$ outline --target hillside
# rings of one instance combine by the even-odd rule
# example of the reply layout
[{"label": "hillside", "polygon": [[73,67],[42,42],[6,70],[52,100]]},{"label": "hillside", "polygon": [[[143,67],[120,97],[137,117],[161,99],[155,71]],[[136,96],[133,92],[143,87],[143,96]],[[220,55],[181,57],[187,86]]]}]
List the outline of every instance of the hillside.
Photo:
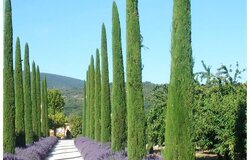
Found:
[{"label": "hillside", "polygon": [[[46,76],[49,90],[50,89],[55,88],[61,90],[62,92],[63,97],[65,97],[65,101],[64,112],[67,115],[72,114],[76,114],[81,115],[82,111],[82,105],[83,99],[82,95],[83,87],[82,89],[83,84],[83,80],[81,80],[64,76],[54,74],[42,73],[41,74],[41,80]],[[152,91],[156,86],[158,84],[156,84],[149,82],[143,82],[143,86],[144,102],[145,110],[149,109],[151,105],[149,101],[148,100]]]},{"label": "hillside", "polygon": [[64,76],[54,74],[46,73],[41,73],[41,80],[44,79],[45,75],[46,75],[47,82],[48,88],[55,88],[63,90],[72,89],[81,88],[83,84],[83,80],[81,80],[77,79]]}]

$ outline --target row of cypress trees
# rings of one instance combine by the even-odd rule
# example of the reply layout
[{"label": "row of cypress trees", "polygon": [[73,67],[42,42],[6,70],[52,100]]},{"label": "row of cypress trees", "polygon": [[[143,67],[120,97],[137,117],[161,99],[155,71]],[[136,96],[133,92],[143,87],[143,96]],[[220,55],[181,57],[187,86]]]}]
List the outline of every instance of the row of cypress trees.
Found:
[{"label": "row of cypress trees", "polygon": [[[83,135],[84,135],[102,142],[107,142],[111,140],[112,150],[119,150],[124,148],[127,140],[128,152],[128,159],[141,159],[145,153],[145,117],[143,107],[141,49],[141,40],[138,9],[138,0],[126,0],[126,39],[127,43],[126,52],[126,92],[125,89],[124,74],[122,60],[119,17],[115,2],[113,3],[112,36],[113,67],[115,71],[113,71],[112,102],[112,108],[111,110],[110,90],[108,74],[108,64],[106,30],[104,23],[102,26],[101,55],[102,69],[102,74],[96,73],[98,66],[96,62],[96,71],[94,65],[94,59],[91,55],[91,61],[86,76],[87,81],[84,85],[84,104]],[[4,153],[14,153],[15,143],[22,145],[24,142],[22,134],[25,134],[25,140],[26,144],[30,144],[39,138],[40,134],[47,136],[48,132],[47,124],[47,88],[46,79],[42,84],[42,90],[38,92],[39,86],[39,76],[36,76],[40,69],[36,69],[35,63],[32,64],[32,87],[30,81],[29,52],[28,44],[25,45],[23,101],[22,98],[22,91],[20,74],[22,71],[15,70],[15,82],[13,74],[12,24],[11,11],[11,4],[10,0],[5,0],[4,39],[4,129],[3,134],[4,140]],[[192,69],[193,65],[191,43],[191,27],[190,0],[174,0],[172,29],[171,68],[166,126],[166,142],[165,159],[194,159],[194,148],[191,141],[190,119],[189,115],[192,102],[192,98],[193,74]],[[46,107],[42,107],[42,127],[40,130],[40,109],[38,106],[40,103]],[[16,126],[24,119],[25,132]],[[16,51],[20,53],[20,41],[18,37]],[[24,118],[18,118],[20,113],[24,111]],[[98,63],[99,52],[97,49],[96,60]],[[16,64],[20,66],[20,55]],[[43,95],[40,102],[39,97],[39,92]],[[24,109],[19,107],[22,103],[24,104]],[[14,142],[17,135],[18,143]]]},{"label": "row of cypress trees", "polygon": [[[101,133],[101,142],[106,142],[111,140],[112,150],[117,151],[124,149],[127,143],[128,149],[128,159],[142,159],[145,154],[145,114],[143,106],[142,81],[141,46],[141,40],[138,9],[138,0],[126,0],[126,52],[126,91],[125,88],[121,40],[121,35],[119,17],[118,11],[115,2],[113,3],[112,20],[112,43],[113,65],[112,101],[110,106],[110,96],[108,74],[108,65],[106,33],[104,23],[102,26],[101,52],[102,60],[101,91],[99,87],[99,59],[97,48],[96,65],[96,74],[94,72],[93,63],[93,55],[91,58],[91,63],[86,75],[87,80],[84,84],[83,126],[83,135],[99,141],[98,136]],[[194,159],[194,147],[191,140],[190,113],[193,102],[193,92],[192,88],[193,84],[193,67],[191,41],[191,19],[190,0],[174,0],[172,30],[171,65],[171,74],[169,88],[166,122],[166,137],[165,142],[166,146],[164,158],[169,160]],[[93,137],[93,133],[87,130],[91,130],[95,126],[95,137]],[[101,104],[100,106],[99,94],[101,92]],[[101,123],[101,129],[97,128],[99,123]],[[101,116],[99,116],[99,111],[101,105]],[[91,121],[95,121],[95,125],[90,124]],[[95,98],[95,105],[91,102]],[[94,82],[95,80],[95,89],[93,86]],[[96,78],[91,77],[95,74]]]},{"label": "row of cypress trees", "polygon": [[101,35],[101,71],[100,68],[100,63],[99,50],[96,48],[96,64],[94,67],[94,61],[93,54],[91,57],[90,64],[86,73],[86,80],[84,83],[84,87],[83,96],[84,94],[82,131],[83,135],[101,142],[103,143],[111,141],[112,151],[119,151],[123,149],[128,145],[128,153],[129,159],[141,159],[145,153],[145,136],[144,132],[145,118],[143,104],[141,65],[141,39],[139,26],[138,7],[137,9],[138,2],[129,0],[127,2],[127,66],[126,70],[127,76],[127,86],[125,87],[124,69],[123,62],[121,38],[121,32],[119,15],[116,3],[113,1],[112,14],[112,37],[113,73],[112,96],[110,93],[107,46],[106,28],[104,24],[102,24]]},{"label": "row of cypress trees", "polygon": [[15,60],[15,70],[13,70],[13,47],[12,49],[13,41],[12,16],[11,9],[11,0],[5,0],[4,35],[4,77],[3,75],[4,83],[4,98],[3,96],[4,104],[4,110],[3,143],[3,147],[4,153],[15,153],[15,147],[24,147],[28,144],[32,144],[33,142],[38,140],[42,136],[48,136],[47,92],[46,77],[44,81],[43,79],[42,91],[40,85],[40,73],[39,66],[36,66],[34,61],[32,64],[32,82],[30,79],[29,51],[29,47],[27,43],[25,44],[24,67],[24,73],[22,70],[21,49],[19,36],[16,41]]}]

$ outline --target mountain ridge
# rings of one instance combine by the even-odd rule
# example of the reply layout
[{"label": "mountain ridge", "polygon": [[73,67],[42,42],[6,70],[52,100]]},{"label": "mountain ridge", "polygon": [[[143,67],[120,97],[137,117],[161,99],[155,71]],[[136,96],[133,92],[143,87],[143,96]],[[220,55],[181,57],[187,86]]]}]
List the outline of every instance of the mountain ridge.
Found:
[{"label": "mountain ridge", "polygon": [[[82,91],[83,83],[85,81],[78,79],[65,76],[50,73],[46,73],[42,72],[40,76],[42,81],[46,75],[47,83],[47,85],[49,89],[57,89],[61,90],[63,96],[65,101],[64,112],[67,116],[71,114],[77,114],[81,116],[82,110],[83,95]],[[158,84],[153,83],[148,81],[144,81],[146,82],[143,82],[143,86],[144,106],[146,111],[150,108],[151,104],[148,100],[153,90]],[[110,83],[110,87],[112,87],[112,83]]]},{"label": "mountain ridge", "polygon": [[46,77],[48,88],[55,88],[64,90],[71,89],[82,88],[83,84],[84,81],[82,80],[70,77],[56,74],[48,73],[44,73],[44,72],[40,74],[41,78],[42,81],[46,75]]}]

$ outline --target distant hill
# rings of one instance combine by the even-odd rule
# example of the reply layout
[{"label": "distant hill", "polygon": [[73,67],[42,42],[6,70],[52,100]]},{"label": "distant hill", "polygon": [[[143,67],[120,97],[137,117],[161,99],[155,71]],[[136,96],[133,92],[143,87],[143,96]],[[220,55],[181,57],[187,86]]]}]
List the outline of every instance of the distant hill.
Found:
[{"label": "distant hill", "polygon": [[[64,76],[53,74],[45,73],[41,73],[41,81],[46,76],[48,87],[50,89],[55,88],[61,90],[62,94],[65,99],[64,113],[67,115],[72,114],[76,114],[81,115],[82,113],[83,95],[83,80],[81,80]],[[153,89],[158,85],[150,82],[143,82],[144,105],[144,106],[146,111],[150,109],[151,105],[149,101],[149,99]]]},{"label": "distant hill", "polygon": [[41,81],[46,76],[48,88],[55,88],[63,90],[74,89],[78,88],[82,88],[83,84],[83,80],[81,80],[69,77],[53,74],[47,73],[46,73],[41,73]]}]

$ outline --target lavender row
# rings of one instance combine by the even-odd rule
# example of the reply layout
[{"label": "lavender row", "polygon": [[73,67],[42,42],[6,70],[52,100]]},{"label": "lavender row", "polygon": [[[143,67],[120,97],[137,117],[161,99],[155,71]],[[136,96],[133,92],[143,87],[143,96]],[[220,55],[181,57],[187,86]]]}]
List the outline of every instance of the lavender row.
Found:
[{"label": "lavender row", "polygon": [[[127,152],[123,150],[124,151],[112,153],[110,143],[102,144],[89,139],[84,137],[79,137],[74,141],[75,145],[81,154],[84,159],[85,160],[91,160],[95,159],[100,160],[111,160],[109,159],[116,160],[127,160]],[[148,155],[143,159],[146,160],[163,160],[163,158],[159,156]]]},{"label": "lavender row", "polygon": [[15,148],[15,154],[4,154],[3,160],[29,160],[33,159],[38,160],[44,160],[48,153],[58,141],[57,137],[53,136],[54,137],[50,137],[42,138],[37,142],[31,145],[26,147],[27,148]]},{"label": "lavender row", "polygon": [[113,159],[116,160],[127,160],[126,152],[124,151],[117,153],[112,153],[110,145],[110,143],[104,144],[98,143],[94,141],[84,137],[80,137],[75,140],[75,145],[81,154],[84,159],[85,160],[94,160],[92,159],[105,160]]}]

